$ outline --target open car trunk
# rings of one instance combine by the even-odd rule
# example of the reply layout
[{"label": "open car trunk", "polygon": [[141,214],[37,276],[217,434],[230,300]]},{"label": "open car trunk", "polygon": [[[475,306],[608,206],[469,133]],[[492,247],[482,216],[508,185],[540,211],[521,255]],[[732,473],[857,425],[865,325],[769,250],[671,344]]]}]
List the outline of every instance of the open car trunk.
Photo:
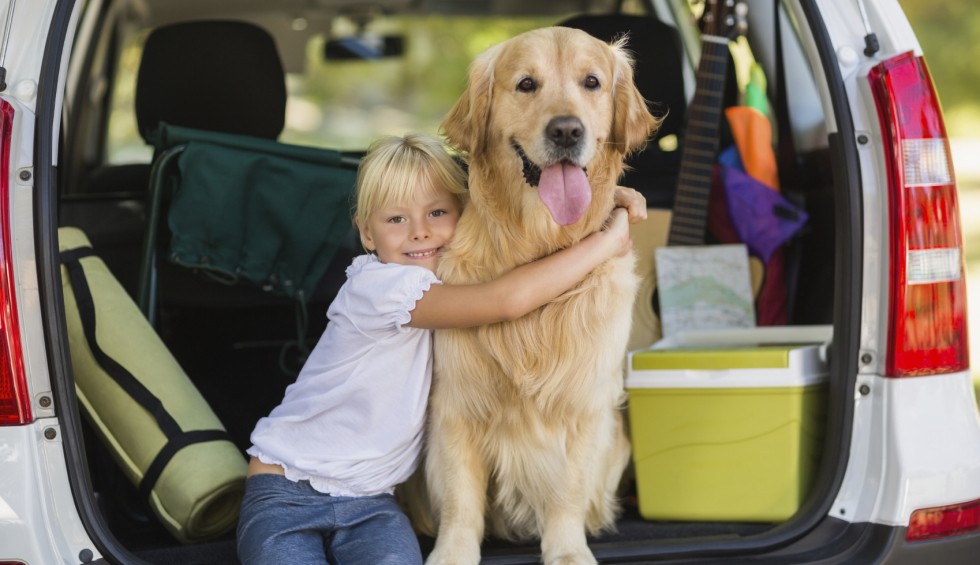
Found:
[{"label": "open car trunk", "polygon": [[[667,387],[650,389],[658,406],[687,401],[694,415],[676,413],[718,432],[719,451],[704,446],[704,436],[693,436],[675,448],[693,450],[685,457],[650,458],[635,442],[675,432],[663,418],[650,425],[643,414],[631,414],[635,458],[622,483],[623,512],[615,530],[589,540],[596,557],[603,562],[750,554],[784,546],[824,523],[846,463],[851,412],[848,396],[856,370],[844,360],[856,359],[860,263],[859,208],[854,140],[828,131],[849,131],[847,108],[838,108],[834,118],[823,116],[813,78],[819,61],[806,61],[796,33],[801,28],[827,62],[834,57],[822,23],[804,18],[816,10],[814,2],[803,0],[799,11],[780,25],[787,46],[778,54],[774,48],[772,15],[754,17],[746,37],[770,84],[761,86],[772,130],[782,208],[764,211],[799,224],[776,248],[778,264],[768,263],[766,277],[754,293],[759,324],[822,329],[827,333],[815,358],[822,368],[821,390],[800,418],[776,416],[761,425],[791,429],[789,443],[753,443],[752,438],[726,439],[722,434],[735,418],[773,406],[745,399],[726,385],[688,390],[686,400],[678,400]],[[154,213],[141,183],[159,182],[148,166],[94,170],[81,163],[63,163],[65,170],[79,172],[59,179],[58,227],[79,227],[110,274],[143,313],[191,385],[186,394],[200,396],[238,451],[245,452],[254,423],[278,404],[301,364],[303,355],[324,330],[326,307],[344,279],[344,270],[358,250],[349,233],[339,230],[339,243],[303,300],[243,280],[232,286],[200,275],[208,269],[183,267],[170,260],[170,237],[163,228],[158,240],[147,244],[148,220],[172,224],[167,196]],[[85,441],[75,479],[88,490],[76,494],[106,546],[103,553],[136,556],[150,563],[236,563],[234,529],[196,539],[180,539],[173,526],[165,526],[147,495],[120,464],[99,423],[92,418],[83,395],[70,431]],[[674,205],[692,113],[696,114],[697,66],[688,62],[699,50],[697,35],[689,21],[674,22],[666,10],[630,32],[637,48],[637,82],[650,81],[665,94],[646,95],[656,105],[672,95],[664,127],[621,183],[643,191],[652,207],[670,211]],[[776,482],[800,489],[790,496],[792,510],[775,517],[750,503],[743,511],[722,493],[714,503],[698,497],[698,489],[720,486],[691,484],[676,492],[675,509],[661,508],[658,498],[644,500],[644,490],[660,484],[660,475],[702,471],[705,467],[732,474],[729,483],[720,485],[733,496],[745,486],[736,478],[776,472]],[[536,539],[521,545],[488,538],[482,551],[486,563],[537,563],[539,553]],[[675,369],[713,371],[720,378],[735,370],[751,372],[753,364],[736,351],[709,368],[699,365],[700,352],[676,361]],[[737,227],[711,232],[725,216],[723,192],[705,205],[709,244],[738,239]],[[722,92],[725,107],[745,106],[745,83],[738,85],[735,59],[725,62],[729,80]],[[844,99],[837,68],[827,63],[824,72],[835,107]],[[657,60],[664,48],[657,38],[665,26],[680,29],[671,40],[675,60]],[[737,146],[730,122],[718,122],[718,151]],[[357,166],[358,150],[337,151],[341,169]],[[63,373],[62,394],[75,395],[71,371]],[[647,411],[646,404],[634,404],[643,385],[631,394],[630,410]],[[653,253],[651,242],[636,241],[637,250]],[[720,176],[713,177],[714,191],[726,189]],[[680,83],[664,89],[667,73]],[[647,370],[635,363],[626,375]],[[434,540],[421,538],[424,553]],[[792,393],[776,403],[798,401]],[[154,160],[167,150],[158,143]],[[640,46],[655,54],[644,58]],[[771,11],[768,2],[753,3]],[[657,301],[659,294],[639,300]],[[661,308],[648,301],[651,312]],[[793,349],[793,338],[782,348]]]}]

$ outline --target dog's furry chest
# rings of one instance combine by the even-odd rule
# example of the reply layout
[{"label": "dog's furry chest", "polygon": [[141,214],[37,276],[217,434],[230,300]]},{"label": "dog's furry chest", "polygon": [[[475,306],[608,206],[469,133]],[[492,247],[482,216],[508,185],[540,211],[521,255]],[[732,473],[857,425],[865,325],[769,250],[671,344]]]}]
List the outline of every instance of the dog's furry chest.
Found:
[{"label": "dog's furry chest", "polygon": [[436,331],[435,344],[436,374],[433,391],[454,396],[457,402],[465,399],[470,417],[490,423],[507,407],[521,407],[519,411],[532,410],[548,418],[557,417],[561,411],[585,412],[615,403],[622,390],[621,365],[630,329],[632,303],[637,285],[633,255],[628,255],[606,262],[574,288],[543,307],[517,320],[468,329]]}]

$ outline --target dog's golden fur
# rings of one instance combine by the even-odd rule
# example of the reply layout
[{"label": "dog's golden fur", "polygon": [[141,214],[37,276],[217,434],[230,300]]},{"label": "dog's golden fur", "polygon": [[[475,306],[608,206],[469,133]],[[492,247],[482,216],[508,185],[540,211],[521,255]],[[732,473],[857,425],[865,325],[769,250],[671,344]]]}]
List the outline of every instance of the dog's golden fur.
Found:
[{"label": "dog's golden fur", "polygon": [[[435,360],[425,469],[435,522],[416,521],[423,530],[438,525],[436,544],[428,563],[478,563],[485,518],[493,535],[508,539],[540,538],[544,563],[595,563],[584,536],[613,526],[618,512],[616,489],[630,455],[621,412],[623,397],[622,362],[630,329],[631,309],[637,284],[632,254],[606,262],[574,289],[544,307],[516,321],[469,329],[437,331],[435,341]],[[490,280],[515,267],[563,248],[599,229],[613,207],[613,196],[626,154],[643,146],[658,124],[634,86],[631,60],[620,43],[609,45],[577,30],[555,27],[523,33],[482,53],[471,66],[467,89],[441,125],[449,141],[468,156],[470,201],[460,220],[450,249],[441,260],[438,274],[445,283],[462,284]],[[560,226],[526,178],[518,145],[532,164],[542,168],[558,160],[585,168],[592,193],[591,202],[577,222]],[[556,151],[544,132],[555,117],[579,119],[583,135],[574,147]]]}]

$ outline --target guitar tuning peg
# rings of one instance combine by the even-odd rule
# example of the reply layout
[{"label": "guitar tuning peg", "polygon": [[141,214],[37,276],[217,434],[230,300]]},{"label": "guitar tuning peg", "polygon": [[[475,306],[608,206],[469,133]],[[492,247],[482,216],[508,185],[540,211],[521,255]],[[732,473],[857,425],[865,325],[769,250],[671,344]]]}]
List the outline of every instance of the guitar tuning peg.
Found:
[{"label": "guitar tuning peg", "polygon": [[737,23],[737,27],[739,34],[744,34],[747,30],[748,27],[747,20],[748,5],[744,2],[739,2],[735,7],[734,11]]}]

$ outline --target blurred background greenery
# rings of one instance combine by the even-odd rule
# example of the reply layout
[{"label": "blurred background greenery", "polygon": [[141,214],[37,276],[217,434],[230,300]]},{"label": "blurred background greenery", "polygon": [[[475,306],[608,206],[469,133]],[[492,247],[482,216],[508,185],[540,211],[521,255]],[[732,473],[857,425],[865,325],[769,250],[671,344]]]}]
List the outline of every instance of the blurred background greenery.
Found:
[{"label": "blurred background greenery", "polygon": [[980,81],[980,67],[977,63],[980,58],[980,6],[975,2],[938,2],[934,0],[899,0],[910,21],[923,49],[942,102],[949,132],[952,137],[980,137],[980,97],[976,88]]},{"label": "blurred background greenery", "polygon": [[952,148],[954,165],[959,193],[968,286],[968,299],[972,370],[977,396],[980,400],[980,158],[980,94],[977,87],[980,82],[980,6],[975,2],[937,2],[933,0],[899,0],[919,40],[941,101]]}]

